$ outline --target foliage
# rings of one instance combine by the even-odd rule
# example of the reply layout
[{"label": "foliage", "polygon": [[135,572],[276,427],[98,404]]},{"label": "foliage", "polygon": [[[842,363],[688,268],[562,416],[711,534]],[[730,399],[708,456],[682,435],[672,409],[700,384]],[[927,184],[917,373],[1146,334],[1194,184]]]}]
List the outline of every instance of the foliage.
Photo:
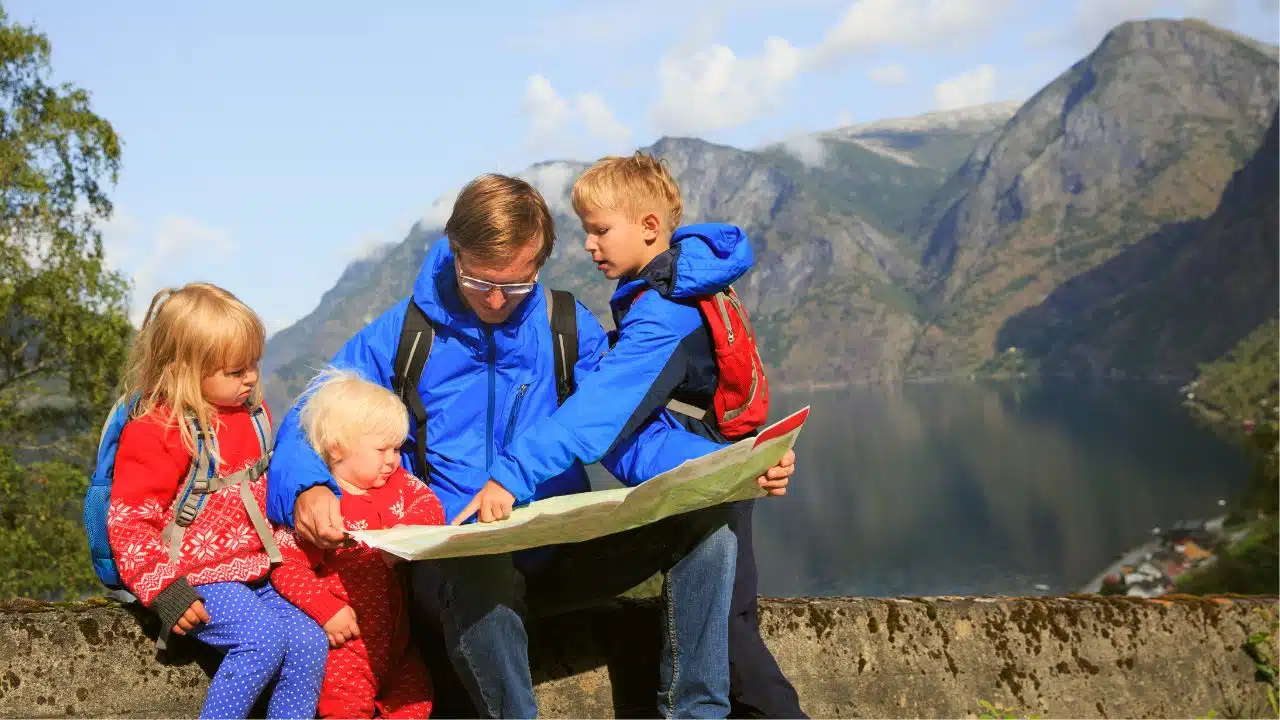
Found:
[{"label": "foliage", "polygon": [[1194,386],[1195,402],[1226,416],[1240,420],[1253,420],[1275,425],[1277,403],[1280,399],[1280,322],[1273,320],[1260,326],[1246,337],[1222,359],[1200,366],[1200,377]]},{"label": "foliage", "polygon": [[1190,593],[1220,593],[1224,592],[1274,594],[1280,575],[1280,529],[1276,520],[1280,502],[1280,429],[1277,424],[1276,410],[1280,402],[1277,379],[1280,375],[1280,323],[1270,321],[1260,326],[1221,359],[1202,366],[1200,378],[1188,388],[1191,406],[1242,443],[1255,460],[1248,491],[1233,516],[1243,519],[1243,537],[1219,551],[1218,560],[1207,568],[1179,580],[1179,590]]},{"label": "foliage", "polygon": [[87,550],[79,520],[79,504],[91,459],[90,439],[110,403],[131,331],[126,315],[128,282],[106,266],[99,226],[113,210],[103,187],[116,182],[121,143],[108,122],[91,112],[88,93],[68,84],[52,84],[49,40],[33,29],[10,22],[0,7],[0,501],[0,598],[21,594],[51,597],[83,590],[86,586]]},{"label": "foliage", "polygon": [[1267,684],[1267,698],[1273,715],[1280,716],[1280,694],[1278,690],[1280,679],[1280,668],[1277,664],[1277,624],[1274,612],[1259,609],[1259,613],[1266,622],[1266,630],[1254,632],[1248,638],[1245,645],[1245,651],[1255,663],[1255,671],[1258,679]]}]

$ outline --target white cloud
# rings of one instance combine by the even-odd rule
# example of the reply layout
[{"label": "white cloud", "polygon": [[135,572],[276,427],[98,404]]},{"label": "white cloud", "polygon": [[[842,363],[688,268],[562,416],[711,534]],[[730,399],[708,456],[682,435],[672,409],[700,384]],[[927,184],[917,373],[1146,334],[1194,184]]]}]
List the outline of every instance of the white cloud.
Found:
[{"label": "white cloud", "polygon": [[118,271],[131,261],[135,253],[135,249],[132,245],[135,237],[140,231],[140,225],[136,219],[117,209],[109,219],[98,224],[103,240],[104,260],[109,269]]},{"label": "white cloud", "polygon": [[827,157],[827,150],[821,139],[812,133],[800,132],[783,141],[782,146],[784,150],[798,159],[806,165],[812,167],[820,167],[825,164]]},{"label": "white cloud", "polygon": [[578,96],[577,107],[587,132],[592,136],[606,141],[611,145],[623,145],[630,139],[630,131],[626,126],[616,119],[610,109],[599,95],[594,93],[586,93]]},{"label": "white cloud", "polygon": [[531,75],[527,82],[522,108],[530,122],[527,143],[529,149],[545,152],[563,152],[576,146],[572,134],[575,127],[580,127],[590,136],[603,142],[610,151],[626,146],[630,137],[630,129],[618,120],[602,97],[595,93],[580,93],[572,105],[554,89],[549,79],[541,75]]},{"label": "white cloud", "polygon": [[351,259],[357,261],[375,258],[382,254],[391,244],[383,234],[375,232],[365,232],[359,237],[353,250]]},{"label": "white cloud", "polygon": [[757,57],[738,58],[729,47],[721,45],[687,55],[668,55],[662,59],[660,66],[661,98],[651,114],[655,124],[663,134],[693,134],[736,126],[751,120],[780,100],[782,92],[801,69],[802,53],[783,38],[771,37],[766,40],[763,52]]},{"label": "white cloud", "polygon": [[573,214],[570,195],[571,184],[579,172],[575,166],[562,162],[551,162],[535,165],[519,175],[534,186],[544,198],[551,210],[569,215]]},{"label": "white cloud", "polygon": [[[650,116],[658,131],[665,134],[694,134],[733,127],[751,121],[780,101],[796,76],[848,55],[874,52],[897,47],[921,47],[944,50],[961,48],[993,30],[1001,16],[1016,8],[1017,0],[856,0],[816,46],[797,48],[781,37],[770,37],[759,55],[739,57],[731,48],[721,45],[667,53],[659,64],[660,97]],[[876,74],[883,80],[905,81],[905,69],[886,66]]]},{"label": "white cloud", "polygon": [[1000,16],[1014,8],[1017,0],[857,0],[848,9],[839,23],[827,32],[821,44],[814,50],[820,63],[844,55],[870,52],[891,47],[921,47],[952,49],[962,46],[993,29]]},{"label": "white cloud", "polygon": [[908,71],[902,65],[895,63],[890,63],[872,68],[868,73],[868,77],[873,83],[883,86],[897,86],[905,84],[909,78]]},{"label": "white cloud", "polygon": [[851,111],[844,110],[839,113],[837,120],[837,127],[845,127],[853,125],[856,121],[856,117]]},{"label": "white cloud", "polygon": [[183,284],[204,278],[210,264],[222,264],[237,249],[235,243],[223,233],[189,217],[169,216],[162,218],[155,226],[148,226],[124,211],[118,210],[111,220],[100,224],[108,266],[130,276],[133,284],[130,318],[135,325],[140,323],[153,296],[162,286]]},{"label": "white cloud", "polygon": [[567,121],[569,109],[568,103],[556,92],[547,78],[541,75],[533,75],[528,78],[522,108],[530,123],[528,141],[530,145],[541,146],[553,141],[562,130]]},{"label": "white cloud", "polygon": [[443,194],[433,201],[421,218],[422,228],[427,230],[443,228],[451,214],[453,205],[462,187],[457,187]]},{"label": "white cloud", "polygon": [[949,110],[992,102],[995,98],[996,72],[991,64],[983,64],[974,69],[939,83],[935,88],[935,102],[939,110]]}]

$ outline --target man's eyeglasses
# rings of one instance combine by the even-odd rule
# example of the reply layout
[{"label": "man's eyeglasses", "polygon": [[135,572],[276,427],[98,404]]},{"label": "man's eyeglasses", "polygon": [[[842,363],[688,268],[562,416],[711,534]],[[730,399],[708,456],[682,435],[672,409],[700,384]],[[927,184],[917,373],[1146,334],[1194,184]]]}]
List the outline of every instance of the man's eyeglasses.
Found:
[{"label": "man's eyeglasses", "polygon": [[498,284],[500,283],[492,283],[467,276],[458,271],[459,282],[465,288],[486,294],[495,290],[501,290],[504,296],[523,295],[532,292],[536,285],[536,275],[534,282]]}]

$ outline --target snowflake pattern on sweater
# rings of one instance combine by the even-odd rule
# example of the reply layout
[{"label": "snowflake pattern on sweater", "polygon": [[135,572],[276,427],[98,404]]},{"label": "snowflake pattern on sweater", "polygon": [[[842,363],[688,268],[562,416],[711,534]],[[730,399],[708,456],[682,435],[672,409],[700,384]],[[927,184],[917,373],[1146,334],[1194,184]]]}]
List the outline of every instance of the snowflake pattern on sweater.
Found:
[{"label": "snowflake pattern on sweater", "polygon": [[[158,409],[126,424],[121,434],[107,519],[108,539],[125,586],[146,606],[178,578],[185,578],[189,586],[228,581],[248,582],[262,578],[270,571],[270,561],[244,507],[238,486],[231,486],[209,495],[199,516],[186,531],[177,561],[173,563],[161,534],[172,519],[179,494],[187,480],[193,455],[183,446],[178,426],[167,423],[168,412]],[[222,460],[217,469],[218,476],[229,475],[251,465],[261,456],[257,432],[249,412],[245,408],[219,410],[214,427]],[[266,475],[251,485],[252,494],[260,508],[265,508]]]}]

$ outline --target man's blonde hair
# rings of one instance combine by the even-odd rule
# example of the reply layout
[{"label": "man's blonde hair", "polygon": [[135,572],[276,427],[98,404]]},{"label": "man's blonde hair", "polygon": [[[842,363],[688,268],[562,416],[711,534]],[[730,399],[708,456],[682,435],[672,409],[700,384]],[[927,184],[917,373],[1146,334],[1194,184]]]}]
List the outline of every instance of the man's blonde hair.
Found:
[{"label": "man's blonde hair", "polygon": [[580,217],[593,210],[620,211],[635,219],[648,212],[655,212],[662,223],[662,231],[669,235],[680,225],[683,213],[683,203],[679,187],[663,161],[638,151],[630,157],[611,156],[600,159],[582,174],[575,182],[572,189],[572,200],[575,211]]},{"label": "man's blonde hair", "polygon": [[365,379],[355,371],[329,367],[312,379],[305,394],[306,399],[300,412],[300,421],[309,442],[326,462],[330,461],[330,449],[335,446],[348,450],[353,449],[363,435],[370,435],[388,443],[400,446],[408,434],[408,412],[401,400],[391,390]]},{"label": "man's blonde hair", "polygon": [[[131,417],[140,417],[158,408],[169,410],[168,425],[178,427],[183,445],[192,454],[196,453],[195,441],[185,417],[194,417],[202,429],[216,433],[214,425],[217,409],[203,398],[202,380],[221,371],[232,371],[256,365],[262,356],[265,344],[265,327],[259,316],[229,291],[208,283],[196,282],[177,288],[165,288],[155,294],[131,347],[122,382],[126,397],[139,397]],[[248,402],[252,409],[262,404],[262,385],[260,381],[254,388]],[[214,460],[222,461],[215,447],[208,447]]]},{"label": "man's blonde hair", "polygon": [[536,262],[539,267],[550,257],[555,241],[554,223],[546,202],[537,189],[523,179],[497,174],[485,174],[468,183],[459,194],[445,227],[453,252],[485,265],[506,264],[531,242],[541,243]]}]

